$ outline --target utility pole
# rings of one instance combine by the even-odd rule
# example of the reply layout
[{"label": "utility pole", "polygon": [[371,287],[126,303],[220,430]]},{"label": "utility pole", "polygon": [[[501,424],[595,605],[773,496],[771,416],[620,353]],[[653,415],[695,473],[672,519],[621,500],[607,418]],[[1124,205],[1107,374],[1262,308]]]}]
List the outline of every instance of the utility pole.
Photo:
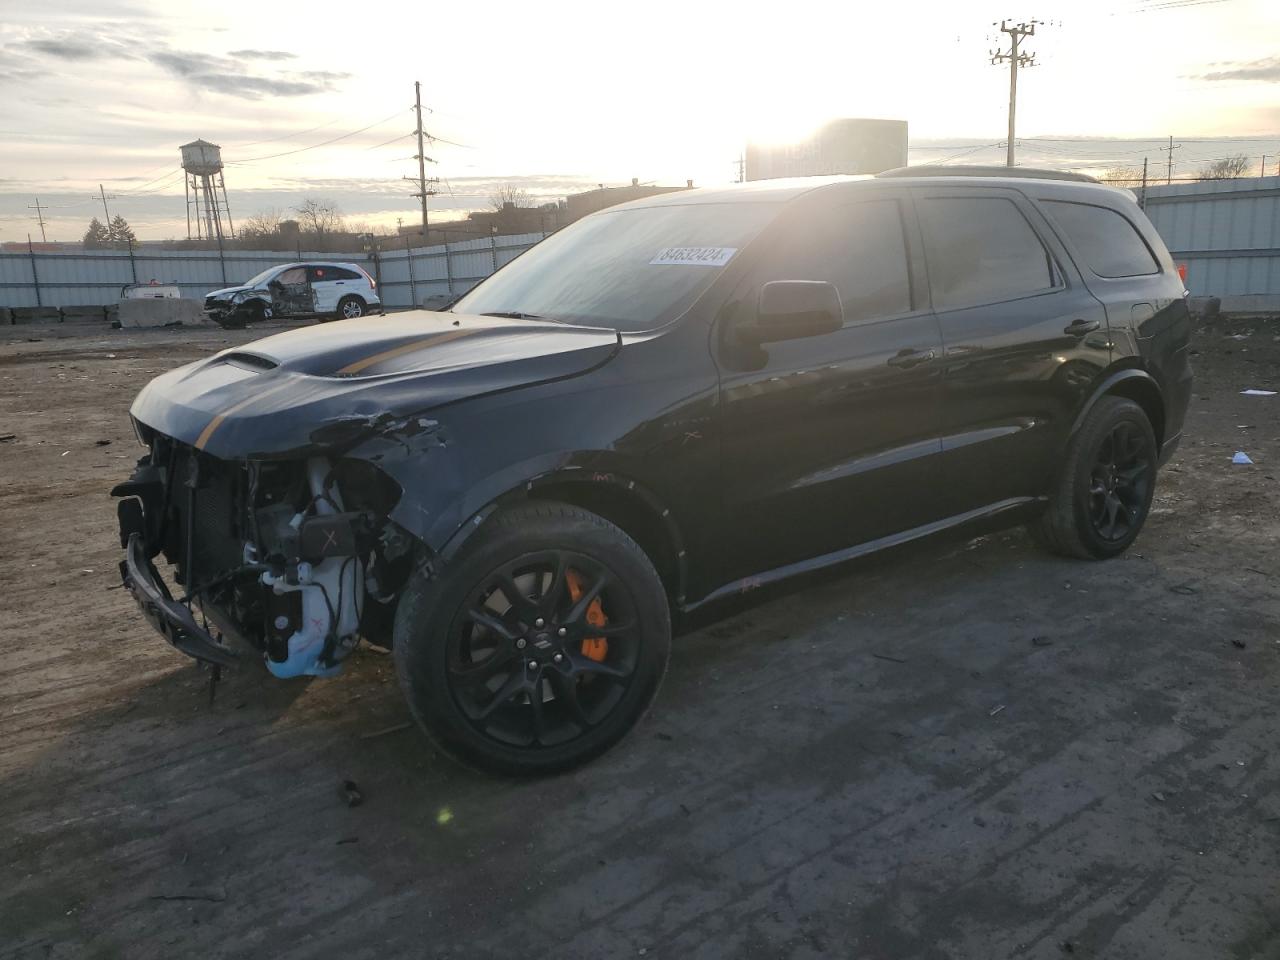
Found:
[{"label": "utility pole", "polygon": [[106,195],[102,184],[100,182],[100,191],[99,196],[104,208],[104,214],[106,218],[106,224],[109,226],[111,219],[107,205],[107,199],[117,199],[116,195],[112,195],[109,197]]},{"label": "utility pole", "polygon": [[745,158],[741,155],[735,162],[737,169],[737,183],[743,183],[745,179]]},{"label": "utility pole", "polygon": [[[425,244],[428,230],[428,197],[437,194],[434,189],[428,189],[428,181],[425,171],[425,163],[430,159],[425,154],[425,147],[424,140],[426,136],[423,126],[420,90],[420,82],[415,81],[415,107],[417,123],[416,128],[418,151],[416,156],[419,166],[419,175],[417,179],[419,191],[411,195],[420,198],[422,218],[422,233]],[[433,178],[432,184],[439,182]]]},{"label": "utility pole", "polygon": [[[38,222],[40,229],[43,242],[47,243],[47,238],[45,228],[46,225],[43,216],[43,209],[37,196],[34,205],[28,205],[28,209],[36,209]],[[1264,158],[1264,168],[1265,166],[1265,156]]]},{"label": "utility pole", "polygon": [[1001,32],[1010,35],[1010,47],[1008,51],[994,50],[989,51],[992,64],[998,65],[1007,61],[1010,66],[1010,84],[1008,121],[1007,166],[1014,167],[1016,102],[1017,92],[1017,76],[1019,67],[1031,67],[1035,65],[1035,54],[1019,52],[1022,38],[1035,36],[1035,27],[1042,22],[1035,20],[1013,24],[1001,20],[999,27]]},{"label": "utility pole", "polygon": [[1140,208],[1145,210],[1147,195],[1148,169],[1148,158],[1144,156],[1142,180],[1140,198]]},{"label": "utility pole", "polygon": [[1181,144],[1174,146],[1172,134],[1169,138],[1169,142],[1168,147],[1160,148],[1162,152],[1167,152],[1167,176],[1166,183],[1171,184],[1172,180],[1173,150],[1181,148]]}]

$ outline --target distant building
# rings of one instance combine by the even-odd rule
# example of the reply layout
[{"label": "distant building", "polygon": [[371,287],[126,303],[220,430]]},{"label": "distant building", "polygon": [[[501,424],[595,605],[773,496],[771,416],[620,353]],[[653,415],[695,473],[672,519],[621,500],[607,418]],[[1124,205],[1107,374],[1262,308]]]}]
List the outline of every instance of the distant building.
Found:
[{"label": "distant building", "polygon": [[498,236],[526,235],[538,233],[549,234],[587,215],[629,201],[694,188],[692,179],[682,187],[643,185],[634,177],[630,185],[615,187],[601,186],[560,200],[529,207],[505,203],[501,209],[470,212],[463,220],[441,221],[429,224],[429,239],[423,243],[421,225],[417,223],[401,224],[397,230],[397,236],[408,238],[412,245],[430,245]]},{"label": "distant building", "polygon": [[802,140],[783,144],[750,142],[747,146],[745,156],[745,179],[749,181],[804,176],[875,174],[907,164],[907,122],[895,120],[849,118],[831,120]]},{"label": "distant building", "polygon": [[567,212],[566,223],[570,223],[590,214],[625,202],[693,188],[693,180],[688,180],[685,187],[671,187],[647,185],[641,185],[636,177],[629,186],[613,187],[606,187],[602,184],[596,189],[567,197]]}]

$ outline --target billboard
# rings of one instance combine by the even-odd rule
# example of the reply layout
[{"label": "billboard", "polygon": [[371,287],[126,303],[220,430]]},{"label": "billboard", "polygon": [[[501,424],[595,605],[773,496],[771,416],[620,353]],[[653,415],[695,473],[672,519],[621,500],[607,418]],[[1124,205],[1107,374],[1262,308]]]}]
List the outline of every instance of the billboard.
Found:
[{"label": "billboard", "polygon": [[807,138],[790,144],[748,143],[745,158],[745,179],[749,181],[775,178],[840,174],[872,174],[907,165],[907,121],[875,119],[836,119],[828,122]]}]

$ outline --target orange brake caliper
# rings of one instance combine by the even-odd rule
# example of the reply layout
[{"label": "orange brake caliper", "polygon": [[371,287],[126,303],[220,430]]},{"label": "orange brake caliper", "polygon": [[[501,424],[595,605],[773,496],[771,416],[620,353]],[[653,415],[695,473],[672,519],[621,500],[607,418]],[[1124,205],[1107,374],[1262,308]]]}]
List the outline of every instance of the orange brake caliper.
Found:
[{"label": "orange brake caliper", "polygon": [[[584,637],[581,648],[583,655],[598,662],[603,662],[607,656],[608,642],[605,637]],[[603,610],[601,601],[598,596],[587,606],[586,619],[589,625],[599,628],[605,627],[609,621]],[[565,571],[566,582],[572,602],[576,603],[581,597],[584,591],[584,580],[581,574],[572,568]]]}]

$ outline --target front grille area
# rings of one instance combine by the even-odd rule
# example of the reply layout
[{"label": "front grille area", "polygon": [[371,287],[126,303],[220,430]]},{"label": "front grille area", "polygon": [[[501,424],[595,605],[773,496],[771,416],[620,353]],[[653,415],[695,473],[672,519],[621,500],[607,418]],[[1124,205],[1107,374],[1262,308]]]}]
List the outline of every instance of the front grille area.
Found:
[{"label": "front grille area", "polygon": [[[239,567],[243,562],[246,474],[243,465],[213,459],[183,445],[174,444],[169,496],[170,514],[165,546],[166,557],[178,568],[178,579],[186,586],[206,583]],[[190,555],[192,570],[186,570],[188,554],[188,529],[191,534]]]}]

